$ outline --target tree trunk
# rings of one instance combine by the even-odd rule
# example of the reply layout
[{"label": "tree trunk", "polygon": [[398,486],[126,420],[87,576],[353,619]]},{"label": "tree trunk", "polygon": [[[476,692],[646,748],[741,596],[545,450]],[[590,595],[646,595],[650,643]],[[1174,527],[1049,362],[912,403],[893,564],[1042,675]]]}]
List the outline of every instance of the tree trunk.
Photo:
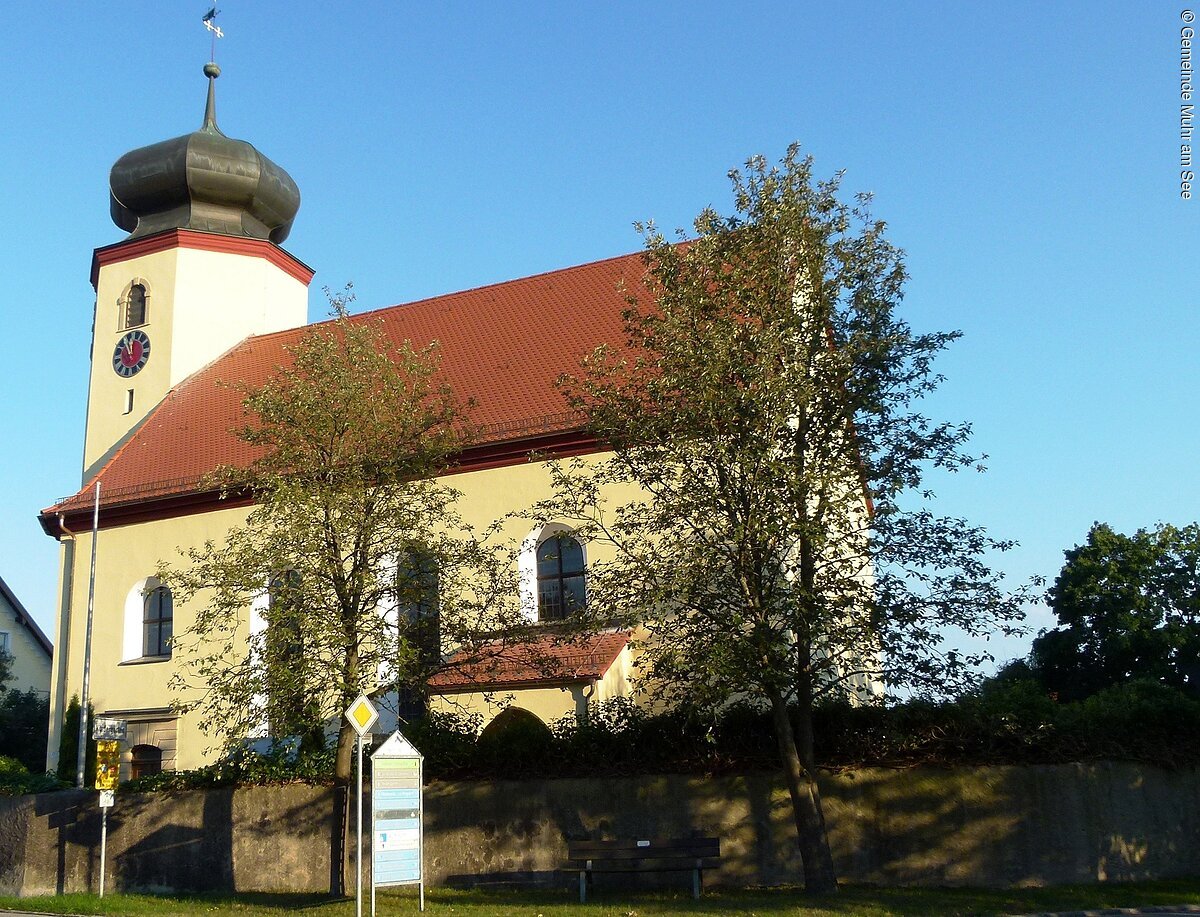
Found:
[{"label": "tree trunk", "polygon": [[[351,868],[349,861],[350,852],[349,835],[351,805],[354,797],[351,781],[354,757],[358,736],[344,716],[339,718],[340,722],[334,766],[335,785],[341,788],[341,805],[337,807],[337,817],[340,823],[335,826],[335,836],[340,844],[340,855],[337,861],[338,874],[337,889],[331,889],[331,894],[340,895],[345,893],[347,876]],[[346,710],[357,695],[359,667],[358,638],[354,615],[347,615],[343,620],[343,637],[346,656],[342,673],[342,695],[339,710]]]},{"label": "tree trunk", "polygon": [[347,844],[346,839],[347,814],[350,794],[346,785],[334,784],[334,821],[331,832],[330,843],[330,868],[329,889],[332,896],[344,896],[345,883],[344,879]]},{"label": "tree trunk", "polygon": [[350,853],[349,834],[351,805],[353,797],[351,782],[353,755],[357,737],[348,723],[343,722],[339,731],[335,760],[335,820],[331,848],[331,883],[330,894],[343,896],[346,887],[345,878],[348,871],[347,860]]},{"label": "tree trunk", "polygon": [[798,752],[786,702],[778,691],[769,691],[773,723],[786,782],[792,803],[800,853],[802,859],[806,892],[817,894],[835,893],[838,888],[814,771],[802,764]]},{"label": "tree trunk", "polygon": [[809,671],[809,661],[810,655],[807,651],[800,667],[800,672],[796,686],[796,708],[798,716],[794,727],[796,731],[794,737],[796,749],[803,769],[814,775],[816,771],[812,713],[814,702],[812,686],[812,677]]}]

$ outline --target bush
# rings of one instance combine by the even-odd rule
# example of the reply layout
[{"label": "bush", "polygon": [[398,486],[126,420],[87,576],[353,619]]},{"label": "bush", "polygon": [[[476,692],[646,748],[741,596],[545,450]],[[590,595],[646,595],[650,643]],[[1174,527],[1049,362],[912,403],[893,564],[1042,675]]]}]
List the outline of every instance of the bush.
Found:
[{"label": "bush", "polygon": [[0,690],[0,755],[16,758],[32,773],[42,773],[45,768],[49,719],[49,699],[31,689],[24,692]]},{"label": "bush", "polygon": [[[1162,766],[1190,766],[1200,759],[1200,701],[1177,689],[1150,682],[1137,682],[1104,690],[1083,702],[1057,703],[1031,678],[994,679],[979,690],[953,700],[914,699],[892,704],[825,703],[814,711],[814,736],[818,765],[827,768],[1040,764],[1106,759],[1141,761]],[[547,727],[529,713],[513,708],[480,733],[480,716],[433,712],[401,729],[425,758],[425,776],[435,779],[488,779],[680,773],[712,774],[778,769],[778,754],[768,711],[751,703],[736,704],[716,713],[680,710],[653,713],[625,698],[592,705],[584,718],[566,715]],[[141,791],[292,782],[331,783],[334,753],[332,748],[311,754],[290,754],[282,749],[263,755],[243,750],[222,761],[196,771],[159,774],[126,783],[123,788]]]},{"label": "bush", "polygon": [[554,764],[560,756],[552,730],[538,717],[522,708],[510,707],[497,715],[480,734],[475,744],[475,760],[479,769],[497,776],[512,777],[539,776],[558,769]]},{"label": "bush", "polygon": [[482,723],[480,714],[428,711],[421,720],[401,726],[403,734],[423,754],[425,773],[444,777],[452,777],[470,773],[474,765],[476,743]]},{"label": "bush", "polygon": [[22,762],[10,757],[0,755],[0,795],[20,795],[53,791],[63,788],[63,784],[52,775],[43,773],[32,773]]},{"label": "bush", "polygon": [[332,783],[335,751],[333,746],[312,750],[301,749],[298,753],[294,748],[280,744],[264,754],[240,746],[217,762],[194,770],[166,771],[129,780],[121,784],[121,790],[131,792],[147,792],[213,788],[246,785],[278,785],[292,783],[323,785]]}]

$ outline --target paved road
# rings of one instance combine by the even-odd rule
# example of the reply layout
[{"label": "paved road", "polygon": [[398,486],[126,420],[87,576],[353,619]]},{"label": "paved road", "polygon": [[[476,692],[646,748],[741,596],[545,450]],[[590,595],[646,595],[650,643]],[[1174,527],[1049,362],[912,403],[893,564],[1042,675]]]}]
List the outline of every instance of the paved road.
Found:
[{"label": "paved road", "polygon": [[[1039,912],[1012,916],[1015,917],[1139,917],[1139,915],[1154,915],[1154,917],[1193,917],[1200,914],[1200,905],[1179,905],[1175,906],[1153,906],[1142,908],[1124,908],[1089,910],[1062,912]],[[70,915],[50,914],[43,912],[31,912],[7,910],[0,908],[0,914],[18,917],[70,917]]]},{"label": "paved road", "polygon": [[1157,917],[1182,917],[1200,914],[1200,905],[1178,905],[1176,906],[1154,906],[1142,908],[1124,908],[1085,910],[1065,912],[1040,912],[1032,914],[1020,915],[1018,917],[1123,917],[1123,915],[1157,915]]}]

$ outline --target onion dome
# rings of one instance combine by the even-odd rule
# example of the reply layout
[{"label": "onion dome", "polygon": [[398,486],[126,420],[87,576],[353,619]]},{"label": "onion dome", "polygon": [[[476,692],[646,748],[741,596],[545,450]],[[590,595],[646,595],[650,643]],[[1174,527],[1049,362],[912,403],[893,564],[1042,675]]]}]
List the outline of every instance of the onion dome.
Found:
[{"label": "onion dome", "polygon": [[202,127],[195,132],[131,151],[117,160],[110,173],[110,208],[113,221],[134,239],[173,229],[186,229],[282,243],[287,237],[300,203],[299,189],[289,174],[245,141],[228,138],[217,128],[215,112],[215,81],[221,69],[210,61],[203,69],[209,80],[207,103]]}]

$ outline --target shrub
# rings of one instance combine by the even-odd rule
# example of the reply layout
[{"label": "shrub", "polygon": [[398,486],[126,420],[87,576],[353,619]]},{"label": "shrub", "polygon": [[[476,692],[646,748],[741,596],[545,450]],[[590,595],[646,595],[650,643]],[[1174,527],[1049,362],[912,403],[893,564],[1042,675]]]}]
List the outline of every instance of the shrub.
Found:
[{"label": "shrub", "polygon": [[426,773],[449,777],[470,773],[474,763],[476,744],[483,718],[478,714],[430,711],[421,719],[401,727],[406,738],[423,754]]},{"label": "shrub", "polygon": [[557,769],[554,764],[559,757],[554,735],[546,724],[535,715],[519,707],[510,707],[498,714],[480,734],[476,742],[475,757],[477,769],[501,777],[540,776]]},{"label": "shrub", "polygon": [[24,692],[0,690],[0,754],[16,758],[32,773],[41,773],[45,767],[49,718],[49,699],[31,689]]},{"label": "shrub", "polygon": [[52,775],[43,773],[33,773],[21,762],[8,756],[0,756],[0,795],[19,795],[48,792],[62,788],[64,784]]},{"label": "shrub", "polygon": [[333,746],[312,750],[298,750],[281,743],[264,754],[239,746],[217,762],[194,770],[166,771],[133,779],[120,784],[122,791],[146,792],[225,787],[244,785],[277,785],[291,783],[322,785],[332,783],[334,750]]},{"label": "shrub", "polygon": [[[1200,700],[1160,683],[1136,682],[1104,690],[1082,702],[1058,703],[1030,678],[995,679],[979,690],[952,700],[913,699],[891,704],[824,703],[813,713],[817,763],[825,768],[888,767],[1054,763],[1103,759],[1144,761],[1164,766],[1189,766],[1200,759]],[[735,704],[719,712],[678,710],[654,713],[628,699],[615,699],[591,706],[584,717],[568,714],[547,727],[531,714],[511,708],[481,733],[479,715],[435,711],[401,729],[425,758],[425,776],[436,779],[478,779],[620,775],[675,772],[713,774],[778,768],[778,755],[768,712],[752,704]],[[217,763],[195,771],[159,774],[126,783],[123,788],[140,791],[290,782],[331,783],[333,749],[297,755],[278,748],[267,755],[242,750]]]}]

